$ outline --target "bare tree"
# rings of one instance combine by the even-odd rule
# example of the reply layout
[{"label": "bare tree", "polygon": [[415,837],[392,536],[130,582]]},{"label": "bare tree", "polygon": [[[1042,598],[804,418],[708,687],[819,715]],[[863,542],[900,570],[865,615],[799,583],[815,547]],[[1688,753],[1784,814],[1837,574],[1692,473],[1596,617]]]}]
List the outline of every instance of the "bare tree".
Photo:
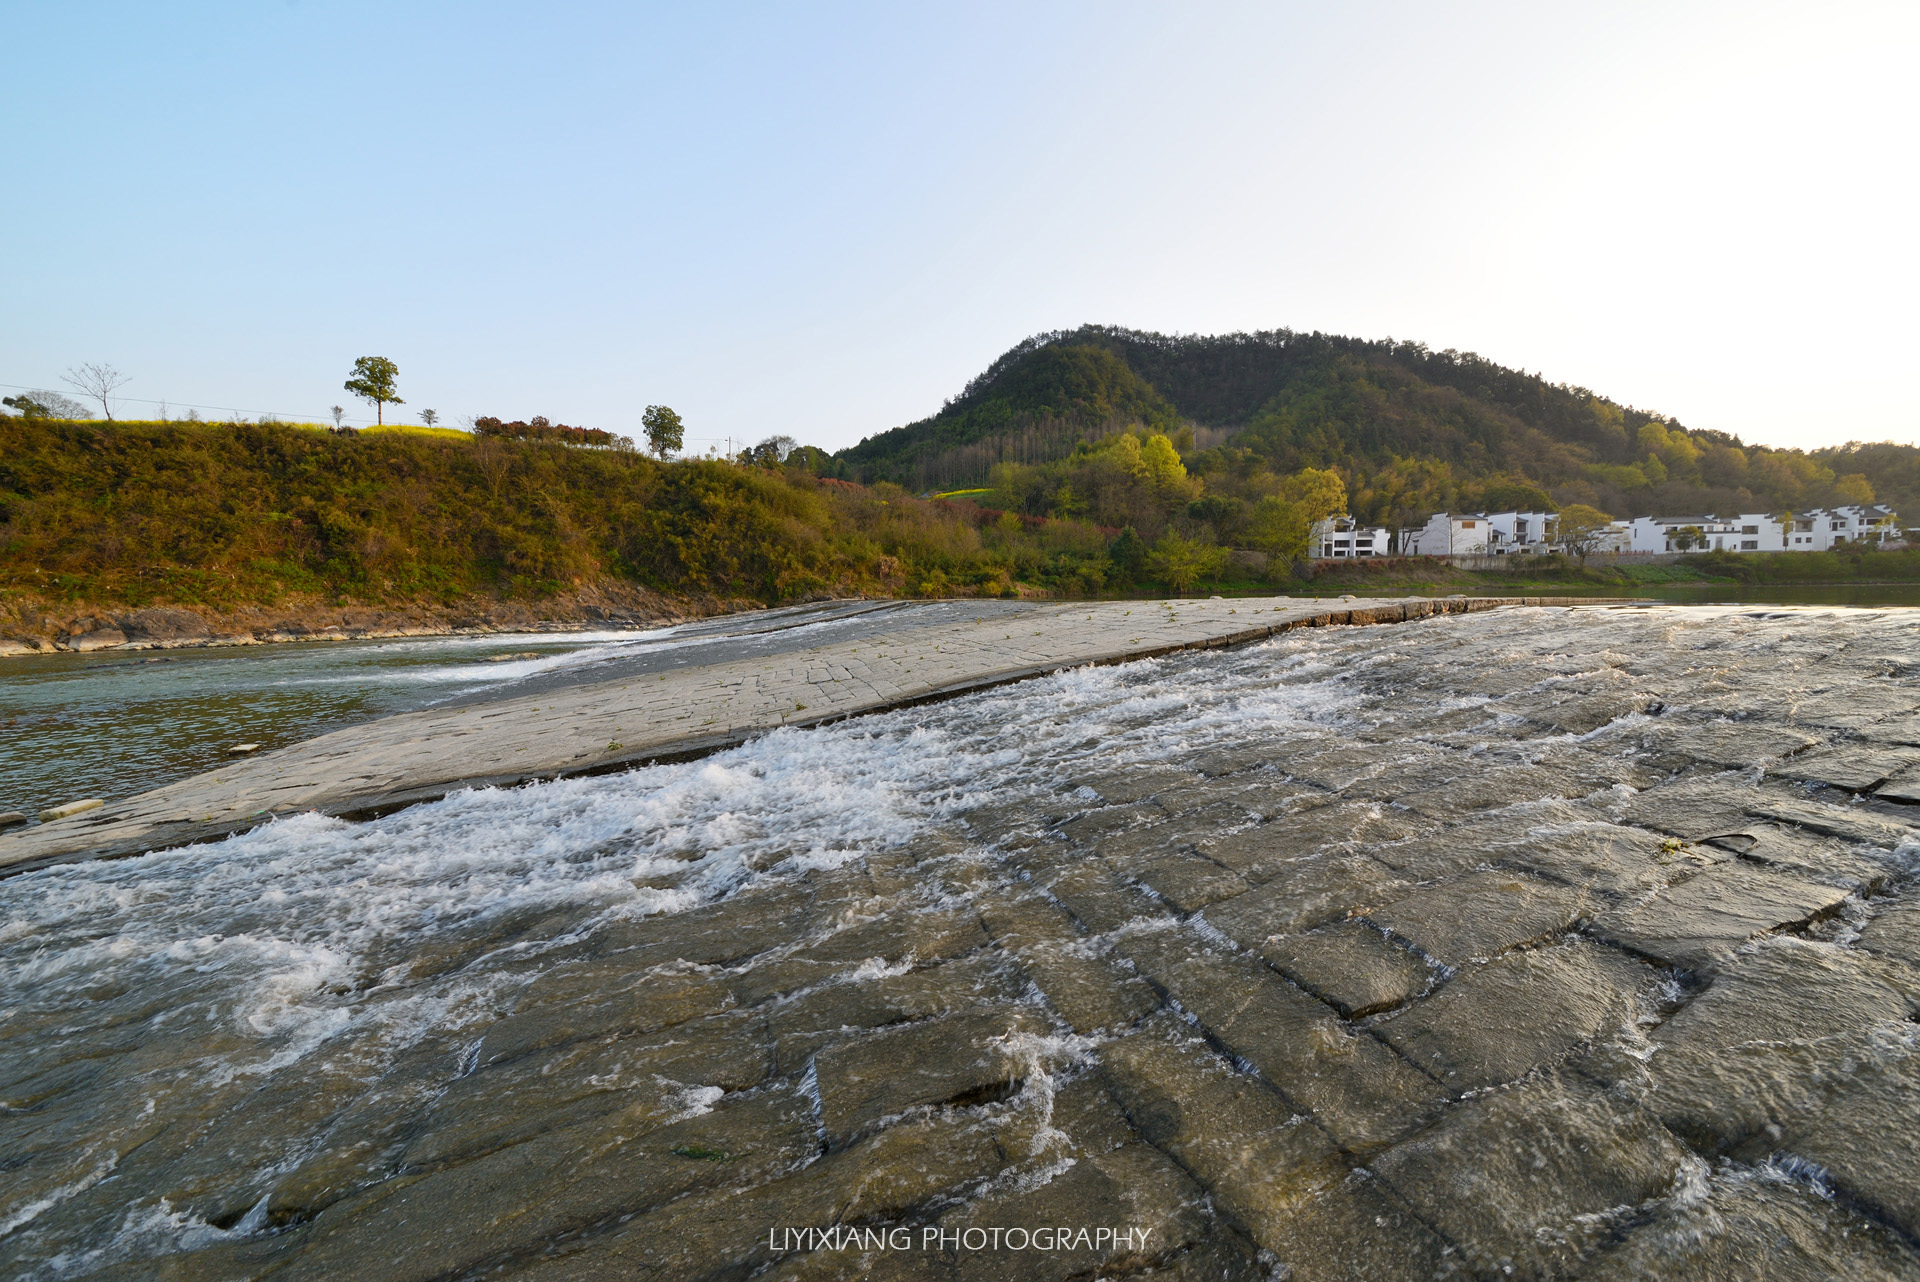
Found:
[{"label": "bare tree", "polygon": [[113,421],[108,398],[113,391],[130,380],[130,376],[123,375],[109,364],[86,363],[68,371],[62,378],[88,397],[100,401],[105,419],[109,422]]},{"label": "bare tree", "polygon": [[337,429],[341,426],[345,411],[344,407],[337,405],[331,406],[331,411]]}]

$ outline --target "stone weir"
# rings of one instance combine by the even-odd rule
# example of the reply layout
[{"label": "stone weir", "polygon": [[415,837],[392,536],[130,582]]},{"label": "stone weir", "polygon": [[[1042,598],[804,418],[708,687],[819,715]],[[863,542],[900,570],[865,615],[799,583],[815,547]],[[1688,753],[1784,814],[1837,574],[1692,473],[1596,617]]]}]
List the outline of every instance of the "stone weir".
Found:
[{"label": "stone weir", "polygon": [[1622,605],[1621,598],[1457,597],[1307,600],[1280,597],[1042,605],[1010,615],[998,612],[939,627],[903,628],[770,657],[757,657],[587,684],[521,697],[396,715],[254,756],[220,769],[0,838],[0,875],[73,860],[130,856],[234,835],[288,814],[312,811],[345,818],[370,818],[469,787],[504,786],[691,758],[733,746],[775,728],[808,726],[953,696],[1089,664],[1114,664],[1182,651],[1255,642],[1294,628],[1388,623],[1509,606]]}]

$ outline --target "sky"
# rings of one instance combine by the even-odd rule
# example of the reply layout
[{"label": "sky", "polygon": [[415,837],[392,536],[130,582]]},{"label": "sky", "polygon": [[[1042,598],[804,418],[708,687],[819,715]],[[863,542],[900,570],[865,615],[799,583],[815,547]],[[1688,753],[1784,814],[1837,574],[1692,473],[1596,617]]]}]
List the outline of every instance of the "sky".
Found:
[{"label": "sky", "polygon": [[356,356],[385,355],[400,366],[401,418],[533,417],[635,434],[646,404],[674,406],[696,447],[787,434],[830,449],[929,414],[1023,336],[1091,322],[1182,334],[1278,329],[1411,339],[1481,355],[1756,443],[1811,447],[1854,439],[1920,442],[1912,375],[1920,331],[1920,4],[1154,3],[781,4],[33,3],[0,4],[0,124],[10,181],[0,208],[0,385],[68,391],[62,371],[104,361],[129,375],[116,414],[201,413],[371,420],[342,386]]}]

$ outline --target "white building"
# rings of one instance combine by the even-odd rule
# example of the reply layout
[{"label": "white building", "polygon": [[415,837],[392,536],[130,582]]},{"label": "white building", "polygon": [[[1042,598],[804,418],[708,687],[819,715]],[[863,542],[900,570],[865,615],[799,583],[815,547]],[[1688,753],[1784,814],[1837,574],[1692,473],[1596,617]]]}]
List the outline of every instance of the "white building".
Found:
[{"label": "white building", "polygon": [[1309,538],[1309,552],[1325,559],[1384,557],[1390,554],[1390,533],[1385,527],[1362,527],[1351,517],[1342,516],[1324,519],[1315,523]]},{"label": "white building", "polygon": [[1610,522],[1606,530],[1600,533],[1591,551],[1598,554],[1616,554],[1630,552],[1632,548],[1633,529],[1630,521],[1615,520]]},{"label": "white building", "polygon": [[1436,513],[1412,535],[1411,546],[1402,547],[1409,555],[1438,556],[1487,555],[1492,527],[1486,513]]},{"label": "white building", "polygon": [[1702,515],[1663,517],[1639,517],[1628,523],[1631,534],[1629,550],[1636,553],[1701,552],[1714,551],[1749,552],[1784,550],[1783,535],[1780,523],[1769,514],[1743,514],[1730,518]]},{"label": "white building", "polygon": [[1827,551],[1838,545],[1849,542],[1878,543],[1896,541],[1903,537],[1896,513],[1884,504],[1813,510],[1792,514],[1785,536],[1788,551]]},{"label": "white building", "polygon": [[1544,554],[1557,550],[1553,544],[1558,522],[1557,514],[1541,512],[1504,512],[1486,516],[1488,527],[1487,552],[1493,555],[1520,554]]},{"label": "white building", "polygon": [[1402,552],[1412,555],[1443,556],[1543,554],[1559,550],[1554,541],[1557,528],[1557,514],[1542,512],[1437,513],[1423,526],[1404,529],[1401,535]]}]

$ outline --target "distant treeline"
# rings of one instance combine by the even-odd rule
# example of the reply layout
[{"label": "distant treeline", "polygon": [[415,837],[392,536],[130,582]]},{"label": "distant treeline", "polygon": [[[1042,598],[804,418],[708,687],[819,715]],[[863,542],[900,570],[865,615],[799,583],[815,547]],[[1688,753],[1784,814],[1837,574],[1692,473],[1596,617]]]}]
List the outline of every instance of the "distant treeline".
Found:
[{"label": "distant treeline", "polygon": [[496,417],[480,417],[473,420],[473,434],[478,437],[495,437],[520,440],[550,441],[568,444],[604,447],[612,446],[616,440],[614,434],[604,430],[550,423],[544,416],[535,416],[532,420],[504,422]]}]

